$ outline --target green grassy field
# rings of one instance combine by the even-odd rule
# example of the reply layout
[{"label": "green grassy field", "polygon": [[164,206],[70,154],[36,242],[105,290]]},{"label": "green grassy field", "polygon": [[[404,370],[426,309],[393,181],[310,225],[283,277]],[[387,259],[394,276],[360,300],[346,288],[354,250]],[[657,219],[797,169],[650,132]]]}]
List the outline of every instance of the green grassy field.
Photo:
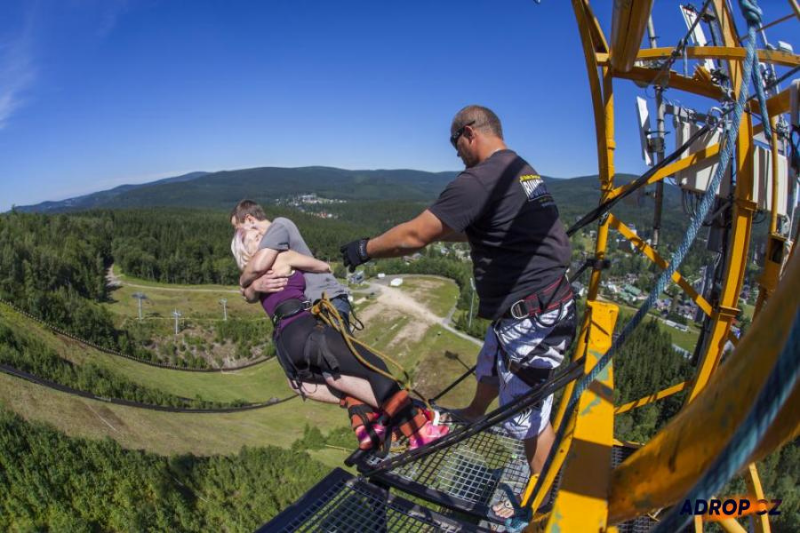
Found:
[{"label": "green grassy field", "polygon": [[121,374],[136,383],[183,397],[195,398],[199,396],[206,400],[224,402],[241,400],[252,403],[266,401],[273,397],[288,397],[289,391],[282,370],[275,360],[265,362],[256,366],[238,371],[205,373],[180,371],[160,368],[147,365],[99,351],[67,338],[61,337],[17,314],[4,306],[0,306],[0,320],[19,328],[24,328],[57,352],[60,356],[77,364],[90,362],[117,374]]},{"label": "green grassy field", "polygon": [[194,414],[168,413],[115,405],[100,401],[90,400],[51,390],[4,374],[0,374],[0,404],[27,419],[46,422],[68,435],[99,439],[112,438],[126,448],[147,450],[164,455],[191,453],[197,455],[236,454],[242,446],[260,446],[270,444],[287,448],[302,435],[305,424],[314,425],[326,432],[349,424],[342,410],[337,406],[308,401],[304,403],[298,398],[285,403],[257,410],[226,414]]},{"label": "green grassy field", "polygon": [[[120,406],[76,397],[0,374],[0,403],[27,419],[47,422],[69,435],[96,438],[112,438],[128,448],[143,449],[166,455],[190,452],[199,455],[236,453],[243,446],[275,445],[287,447],[302,435],[306,424],[317,426],[323,433],[349,424],[345,413],[337,407],[298,399],[263,409],[230,414],[175,414]],[[153,367],[100,352],[73,341],[54,334],[4,306],[0,306],[0,319],[13,327],[24,329],[69,360],[79,365],[91,362],[143,385],[181,396],[226,402],[238,399],[250,402],[286,397],[291,393],[278,361],[270,361],[242,371],[206,373],[183,372]],[[396,357],[417,379],[415,387],[429,395],[437,393],[474,363],[479,347],[438,327],[422,324],[415,318],[391,309],[381,309],[368,321],[366,330],[358,334],[358,338]],[[468,379],[443,400],[445,405],[461,405],[469,399],[474,389],[474,380]],[[347,452],[333,448],[325,448],[311,454],[330,467],[340,465]],[[362,313],[377,304],[373,299],[361,306]],[[201,304],[210,293],[192,293],[199,295]],[[437,280],[438,285],[447,286],[448,282]],[[447,292],[435,286],[438,295]]]},{"label": "green grassy field", "polygon": [[144,293],[147,299],[142,302],[144,320],[166,320],[170,325],[173,320],[172,313],[176,309],[183,314],[183,319],[212,323],[223,319],[223,307],[219,300],[226,299],[229,318],[266,320],[266,316],[260,305],[246,303],[238,292],[237,287],[211,286],[199,286],[166,285],[120,276],[125,283],[132,283],[139,286],[124,285],[116,288],[111,292],[110,301],[103,305],[117,318],[118,324],[127,319],[138,319],[138,302],[132,295],[138,292]]}]

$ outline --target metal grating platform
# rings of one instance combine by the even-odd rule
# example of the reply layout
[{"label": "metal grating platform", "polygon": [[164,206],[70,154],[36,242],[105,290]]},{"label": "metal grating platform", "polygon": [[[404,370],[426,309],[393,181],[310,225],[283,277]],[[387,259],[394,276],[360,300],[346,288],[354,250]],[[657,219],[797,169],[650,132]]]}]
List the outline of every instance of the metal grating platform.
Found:
[{"label": "metal grating platform", "polygon": [[474,525],[462,523],[400,498],[391,495],[385,490],[353,476],[341,469],[336,469],[327,476],[300,499],[258,530],[258,533],[316,532],[333,533],[414,533],[418,532],[477,533],[490,531]]},{"label": "metal grating platform", "polygon": [[[528,481],[530,472],[525,456],[522,441],[512,438],[500,427],[493,427],[459,443],[394,470],[376,475],[373,479],[440,505],[484,519],[488,516],[492,505],[504,498],[504,492],[499,489],[501,484],[507,485],[516,493],[522,493]],[[367,454],[357,464],[359,471],[366,473],[380,464],[384,460],[373,454]],[[459,426],[453,423],[450,430],[454,430]],[[389,457],[399,454],[391,451]]]}]

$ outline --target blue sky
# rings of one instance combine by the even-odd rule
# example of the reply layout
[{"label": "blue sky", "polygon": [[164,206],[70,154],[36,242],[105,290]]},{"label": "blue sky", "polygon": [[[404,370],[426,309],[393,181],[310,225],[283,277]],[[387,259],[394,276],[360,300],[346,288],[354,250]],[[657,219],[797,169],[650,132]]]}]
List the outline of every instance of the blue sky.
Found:
[{"label": "blue sky", "polygon": [[[506,0],[410,1],[406,2],[278,0],[249,1],[65,0],[4,0],[0,5],[0,212],[19,205],[62,199],[127,183],[143,182],[192,171],[274,166],[326,165],[347,168],[410,168],[434,171],[459,169],[460,163],[447,141],[451,117],[462,106],[476,102],[493,108],[503,120],[507,142],[544,174],[567,177],[596,173],[596,147],[585,69],[571,3],[564,0]],[[639,93],[629,82],[618,83],[618,171],[642,172],[632,96]],[[675,43],[685,29],[675,1],[656,0],[657,29],[664,45]],[[605,29],[610,35],[611,0],[593,3]],[[781,2],[765,20],[784,15],[789,5]],[[778,30],[778,38],[793,28]]]}]

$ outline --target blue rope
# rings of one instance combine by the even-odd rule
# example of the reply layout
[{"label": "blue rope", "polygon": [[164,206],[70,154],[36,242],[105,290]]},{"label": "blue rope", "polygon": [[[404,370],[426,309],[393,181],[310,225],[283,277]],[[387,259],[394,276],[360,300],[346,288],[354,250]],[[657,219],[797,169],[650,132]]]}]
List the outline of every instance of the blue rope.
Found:
[{"label": "blue rope", "polygon": [[[758,395],[751,411],[736,431],[728,444],[698,482],[686,496],[687,500],[707,499],[718,493],[727,481],[736,474],[750,457],[786,402],[800,378],[800,313],[796,312],[789,337],[775,365]],[[692,519],[692,515],[680,515],[681,506],[675,506],[670,512],[657,526],[653,533],[667,533],[680,530]]]},{"label": "blue rope", "polygon": [[[757,79],[756,90],[763,89],[756,64],[755,41],[755,28],[760,25],[761,12],[754,0],[740,0],[752,37],[748,40],[739,96],[734,105],[732,123],[726,130],[724,137],[724,146],[712,180],[702,197],[696,214],[685,234],[683,240],[673,256],[667,268],[662,272],[648,296],[633,318],[629,321],[609,349],[600,359],[590,372],[577,382],[563,418],[557,430],[555,440],[532,494],[538,494],[564,436],[569,419],[582,394],[606,367],[614,355],[644,318],[685,258],[714,200],[722,178],[732,156],[748,92],[749,79]],[[766,106],[762,104],[762,118],[766,113]],[[765,122],[765,133],[769,124],[768,118]]]}]

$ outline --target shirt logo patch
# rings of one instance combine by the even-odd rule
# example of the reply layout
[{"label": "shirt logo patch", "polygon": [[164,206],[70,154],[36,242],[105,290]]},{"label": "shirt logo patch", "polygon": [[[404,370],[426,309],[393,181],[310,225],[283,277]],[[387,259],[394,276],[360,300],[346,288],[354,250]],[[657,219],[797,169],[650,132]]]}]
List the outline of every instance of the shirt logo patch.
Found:
[{"label": "shirt logo patch", "polygon": [[533,174],[519,176],[519,180],[529,202],[535,199],[548,194],[544,181],[539,175]]}]

